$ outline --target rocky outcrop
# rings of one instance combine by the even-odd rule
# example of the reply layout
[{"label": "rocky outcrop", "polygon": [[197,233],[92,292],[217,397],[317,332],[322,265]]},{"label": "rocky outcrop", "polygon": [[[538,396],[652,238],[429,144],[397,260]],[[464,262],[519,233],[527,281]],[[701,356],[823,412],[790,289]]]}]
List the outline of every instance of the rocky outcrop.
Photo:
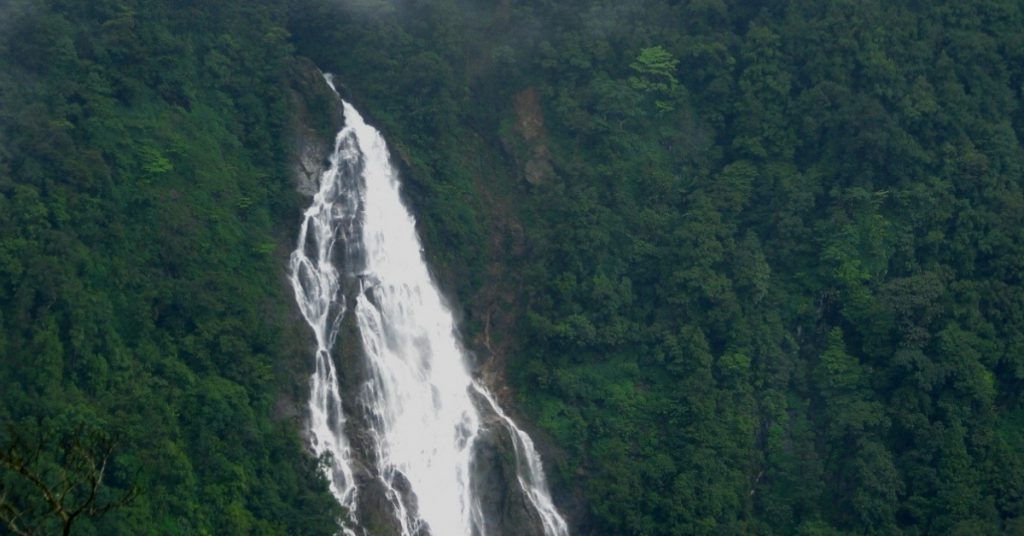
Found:
[{"label": "rocky outcrop", "polygon": [[[394,512],[395,493],[399,496],[411,515],[415,514],[417,499],[401,475],[391,477],[390,487],[384,484],[377,470],[378,461],[372,432],[375,418],[360,395],[371,377],[354,314],[350,311],[342,317],[335,347],[332,352],[341,385],[342,404],[346,412],[345,433],[352,449],[352,469],[358,488],[357,516],[359,524],[367,534],[386,536],[401,534],[401,525]],[[341,101],[326,83],[320,71],[309,60],[298,60],[292,67],[289,86],[292,109],[292,120],[288,130],[293,184],[297,191],[305,195],[314,195],[318,189],[317,180],[329,164],[328,159],[333,149],[335,133],[345,124]],[[515,447],[508,426],[494,414],[482,414],[485,424],[476,440],[476,454],[472,466],[474,491],[479,498],[487,535],[543,535],[541,520],[521,490],[517,475]],[[524,105],[523,138],[539,144],[529,161],[527,181],[542,181],[552,173],[543,144],[543,120],[539,115],[539,104],[534,93],[533,101]],[[354,304],[360,288],[356,277],[347,277],[342,289],[347,304]],[[334,266],[346,266],[356,261],[343,257],[353,253],[342,247],[334,248]],[[278,407],[279,415],[294,417],[296,408]],[[398,157],[401,172],[411,173]],[[428,529],[421,529],[423,536],[428,536]]]},{"label": "rocky outcrop", "polygon": [[516,94],[514,100],[514,107],[516,119],[516,131],[521,139],[519,143],[512,144],[520,147],[514,151],[527,183],[537,185],[547,181],[555,175],[551,160],[551,154],[547,144],[548,138],[538,92],[535,88],[531,87]]},{"label": "rocky outcrop", "polygon": [[486,417],[486,422],[476,440],[476,456],[473,461],[474,491],[479,498],[485,524],[485,533],[490,536],[544,535],[540,518],[519,487],[516,469],[516,457],[509,429],[498,417],[492,415]]},{"label": "rocky outcrop", "polygon": [[281,218],[277,228],[277,248],[274,254],[281,266],[280,280],[287,299],[279,311],[281,324],[287,327],[283,331],[283,354],[295,357],[278,364],[289,381],[281,387],[271,413],[272,420],[294,422],[299,429],[307,424],[308,416],[309,377],[313,372],[313,353],[315,346],[312,333],[295,304],[285,268],[296,237],[297,228],[295,224],[308,202],[307,197],[316,193],[316,177],[325,169],[333,144],[334,135],[343,123],[343,113],[340,104],[325,82],[318,68],[309,59],[297,58],[288,66],[286,91],[289,107],[289,122],[284,133],[283,143],[289,154],[288,179],[297,193],[284,201],[286,213],[295,217]]},{"label": "rocky outcrop", "polygon": [[[359,398],[360,390],[368,379],[370,372],[363,354],[357,325],[353,314],[349,313],[342,320],[335,355],[342,388],[343,404],[347,409],[346,434],[353,450],[354,472],[359,488],[358,513],[360,525],[375,536],[396,536],[401,533],[387,489],[376,474],[376,458],[368,415]],[[516,455],[510,430],[500,418],[484,409],[488,404],[480,403],[484,425],[476,439],[474,460],[472,466],[474,493],[478,496],[485,523],[485,533],[491,536],[539,536],[544,534],[540,518],[524,496],[519,484],[516,469]],[[399,474],[393,486],[410,512],[415,512],[417,500]],[[350,287],[345,291],[350,304],[354,302],[355,288]],[[428,536],[430,532],[424,531],[422,536]]]},{"label": "rocky outcrop", "polygon": [[297,58],[291,67],[289,79],[289,96],[292,112],[288,132],[292,179],[298,191],[307,196],[315,195],[317,189],[316,178],[326,169],[328,157],[333,149],[334,135],[342,128],[344,121],[342,106],[337,96],[326,83],[320,70],[307,58]]}]

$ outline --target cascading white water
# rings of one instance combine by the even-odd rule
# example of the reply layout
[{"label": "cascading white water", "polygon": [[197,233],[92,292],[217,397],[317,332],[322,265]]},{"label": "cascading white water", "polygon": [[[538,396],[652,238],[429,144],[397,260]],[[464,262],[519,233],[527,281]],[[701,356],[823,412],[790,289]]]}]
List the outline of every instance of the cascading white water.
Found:
[{"label": "cascading white water", "polygon": [[549,493],[540,457],[535,448],[533,442],[527,434],[516,426],[500,407],[488,391],[479,384],[474,382],[472,389],[488,402],[489,407],[500,419],[510,433],[516,457],[518,485],[540,516],[545,536],[568,536],[569,532],[565,521],[554,506]]},{"label": "cascading white water", "polygon": [[[302,313],[316,334],[318,348],[310,404],[310,436],[317,454],[331,454],[328,476],[333,494],[352,514],[344,529],[350,533],[358,530],[357,489],[351,468],[353,453],[344,433],[345,412],[362,411],[373,451],[365,456],[374,463],[373,474],[381,482],[403,536],[427,533],[437,536],[484,535],[483,507],[473,491],[472,466],[477,439],[484,426],[482,416],[493,415],[497,424],[507,430],[515,452],[518,487],[540,520],[545,536],[568,536],[567,525],[552,504],[539,456],[529,437],[508,418],[491,395],[470,374],[452,316],[428,272],[412,216],[401,201],[400,186],[384,140],[349,103],[343,102],[346,126],[337,136],[329,169],[321,175],[319,189],[304,217],[297,248],[291,256],[291,279]],[[354,314],[366,360],[367,378],[357,396],[359,408],[342,408],[338,374],[330,354],[344,314]],[[336,242],[343,243],[344,275],[333,264]],[[354,303],[347,307],[342,286],[348,280],[355,291]]]},{"label": "cascading white water", "polygon": [[[327,476],[331,492],[342,505],[351,512],[356,511],[357,493],[351,463],[351,450],[344,432],[345,419],[337,371],[331,354],[337,335],[340,322],[346,311],[344,295],[341,291],[341,278],[332,261],[339,225],[347,223],[350,231],[354,224],[355,206],[344,204],[353,202],[343,184],[343,170],[339,148],[344,138],[339,134],[329,168],[320,177],[319,188],[306,212],[301,226],[297,248],[290,256],[290,278],[301,313],[314,332],[317,346],[315,357],[315,372],[311,380],[309,433],[316,456],[328,455]],[[345,534],[354,534],[350,527],[344,526]]]}]

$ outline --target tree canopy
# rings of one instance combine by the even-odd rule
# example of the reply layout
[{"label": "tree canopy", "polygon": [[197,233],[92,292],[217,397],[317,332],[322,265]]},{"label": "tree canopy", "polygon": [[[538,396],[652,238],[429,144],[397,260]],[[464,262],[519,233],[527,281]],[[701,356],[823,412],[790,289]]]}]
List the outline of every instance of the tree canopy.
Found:
[{"label": "tree canopy", "polygon": [[401,168],[429,258],[463,320],[461,328],[483,365],[502,372],[549,465],[556,499],[580,534],[1016,534],[1024,532],[1024,86],[1024,8],[1018,0],[954,1],[513,0],[339,1],[12,0],[0,10],[0,421],[66,432],[85,422],[122,437],[107,482],[112,493],[140,489],[131,505],[75,527],[83,534],[331,534],[338,510],[301,442],[293,407],[304,395],[305,346],[281,272],[300,209],[287,172],[288,70],[299,54],[337,75],[358,107],[383,131]]}]

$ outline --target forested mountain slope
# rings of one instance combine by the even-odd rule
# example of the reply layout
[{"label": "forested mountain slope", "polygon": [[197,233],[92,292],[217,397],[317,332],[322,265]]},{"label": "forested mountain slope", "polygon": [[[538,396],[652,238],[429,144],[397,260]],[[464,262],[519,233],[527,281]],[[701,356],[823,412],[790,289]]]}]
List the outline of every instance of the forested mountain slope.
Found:
[{"label": "forested mountain slope", "polygon": [[1024,213],[1021,91],[1024,80],[1024,22],[1021,2],[675,2],[652,0],[640,2],[436,2],[303,4],[293,11],[291,31],[300,51],[339,73],[400,145],[422,188],[420,212],[440,265],[448,265],[468,307],[467,327],[503,358],[519,402],[559,448],[554,477],[584,534],[876,533],[989,534],[1024,531],[1024,400]]},{"label": "forested mountain slope", "polygon": [[[286,177],[282,135],[288,114],[286,74],[291,55],[277,2],[86,1],[3,2],[0,55],[0,438],[4,453],[20,443],[22,453],[41,446],[43,453],[33,470],[56,486],[69,442],[80,441],[89,453],[112,438],[113,454],[100,504],[135,486],[140,493],[130,505],[93,520],[82,515],[72,534],[333,534],[337,509],[313,461],[304,451],[288,397],[305,397],[306,342],[284,275],[283,261],[300,204]],[[23,515],[17,525],[36,534],[60,534],[40,492],[4,465],[1,496]],[[85,500],[84,495],[67,498],[68,507]]]},{"label": "forested mountain slope", "polygon": [[280,413],[302,395],[305,347],[281,273],[299,210],[287,166],[290,73],[298,54],[333,72],[394,147],[432,264],[456,301],[487,376],[501,383],[543,440],[556,500],[581,534],[1024,534],[1024,244],[1024,7],[1019,0],[956,2],[645,0],[636,2],[299,0],[271,1],[51,0],[0,4],[0,387],[0,418],[31,434],[36,426],[67,434],[81,422],[119,436],[111,489],[137,484],[141,494],[130,506],[80,524],[82,534],[201,533],[331,533],[333,502],[302,449],[295,419]]}]

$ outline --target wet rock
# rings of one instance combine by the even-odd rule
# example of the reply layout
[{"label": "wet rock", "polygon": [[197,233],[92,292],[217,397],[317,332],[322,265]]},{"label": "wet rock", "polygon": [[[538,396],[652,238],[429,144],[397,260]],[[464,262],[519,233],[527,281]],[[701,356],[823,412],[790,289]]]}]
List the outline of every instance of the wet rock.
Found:
[{"label": "wet rock", "polygon": [[387,490],[381,481],[375,478],[371,478],[360,482],[360,490],[358,511],[361,525],[366,529],[366,533],[376,536],[400,536],[402,527],[393,512],[393,507],[387,495]]},{"label": "wet rock", "polygon": [[489,419],[477,437],[476,452],[472,465],[474,487],[474,491],[479,499],[486,525],[483,530],[490,536],[544,536],[541,520],[522,492],[517,477],[514,447],[509,432],[501,422],[496,419]]}]

